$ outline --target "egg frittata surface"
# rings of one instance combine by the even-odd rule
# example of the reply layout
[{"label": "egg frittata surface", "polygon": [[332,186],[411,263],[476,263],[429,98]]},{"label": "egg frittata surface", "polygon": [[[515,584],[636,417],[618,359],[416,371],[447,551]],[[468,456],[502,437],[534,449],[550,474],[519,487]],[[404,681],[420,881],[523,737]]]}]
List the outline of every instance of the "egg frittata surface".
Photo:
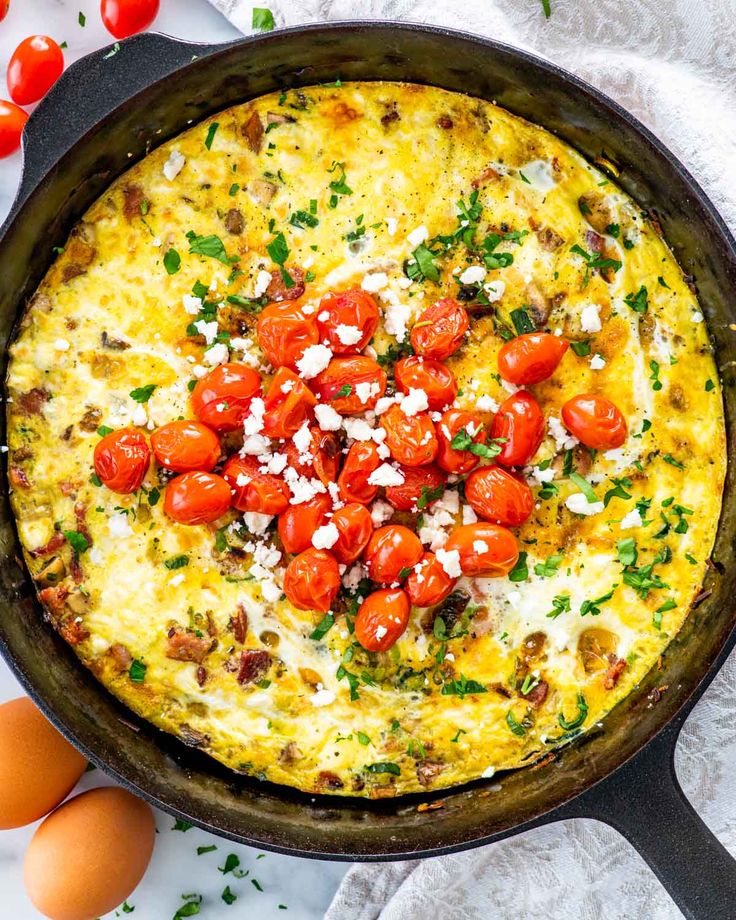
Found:
[{"label": "egg frittata surface", "polygon": [[[340,83],[273,94],[219,113],[156,149],[126,173],[90,208],[56,258],[23,317],[7,373],[9,473],[20,539],[49,620],[104,685],[136,713],[241,773],[315,792],[376,797],[447,787],[533,762],[595,724],[642,679],[680,628],[700,588],[718,522],[725,465],[725,436],[719,383],[700,306],[654,222],[602,171],[547,132],[487,102],[434,88],[406,84]],[[338,441],[340,463],[355,443],[380,447],[382,466],[367,504],[374,527],[404,524],[442,561],[453,590],[438,606],[411,609],[407,627],[388,651],[367,651],[355,638],[354,623],[361,602],[375,589],[361,560],[338,567],[342,584],[328,611],[295,607],[283,593],[286,554],[272,516],[232,508],[214,522],[190,525],[174,521],[163,508],[173,474],[153,459],[135,493],[117,494],[96,475],[92,452],[108,433],[133,428],[146,440],[171,420],[194,418],[190,391],[223,362],[244,364],[260,373],[266,394],[274,371],[259,345],[258,319],[273,301],[318,317],[325,294],[361,290],[379,306],[380,323],[364,353],[385,371],[388,385],[379,405],[348,417],[322,410],[317,419]],[[510,471],[531,488],[534,509],[514,532],[520,553],[511,571],[498,577],[460,575],[444,547],[454,529],[479,519],[464,497],[465,474],[450,473],[407,508],[396,509],[385,495],[400,468],[384,446],[381,419],[396,403],[393,368],[412,351],[411,331],[428,307],[449,297],[467,312],[470,327],[447,364],[458,384],[453,407],[468,411],[490,432],[497,409],[517,388],[498,374],[498,351],[520,335],[543,330],[571,343],[551,377],[526,388],[544,413],[544,437],[532,458]],[[323,495],[332,503],[326,522],[343,501],[337,484],[295,473],[284,442],[262,436],[263,405],[256,398],[241,429],[221,434],[222,458],[244,451],[288,484],[290,507]],[[626,420],[627,438],[616,450],[589,450],[562,424],[561,406],[580,393],[611,399]],[[321,346],[296,366],[297,376],[311,386],[325,367]],[[443,423],[412,389],[404,416]],[[494,450],[480,451],[473,463],[495,465]],[[329,527],[316,544],[330,554]]]}]

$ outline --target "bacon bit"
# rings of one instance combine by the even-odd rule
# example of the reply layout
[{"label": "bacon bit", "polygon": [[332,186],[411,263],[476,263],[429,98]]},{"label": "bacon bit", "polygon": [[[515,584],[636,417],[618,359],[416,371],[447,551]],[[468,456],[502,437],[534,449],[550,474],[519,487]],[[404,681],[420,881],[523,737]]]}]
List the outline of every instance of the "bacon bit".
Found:
[{"label": "bacon bit", "polygon": [[31,483],[28,479],[26,474],[22,468],[15,466],[11,466],[8,475],[11,485],[15,488],[20,488],[27,489],[31,487]]},{"label": "bacon bit", "polygon": [[585,240],[586,246],[592,253],[599,254],[601,253],[603,244],[603,237],[595,231],[588,228],[585,233]]},{"label": "bacon bit", "polygon": [[86,517],[87,509],[84,503],[79,501],[75,503],[74,508],[75,517],[77,522],[77,531],[83,535],[89,546],[92,546],[94,542],[88,529],[86,522]]},{"label": "bacon bit", "polygon": [[295,741],[289,741],[279,754],[279,763],[289,765],[294,763],[303,757]]},{"label": "bacon bit", "polygon": [[110,336],[104,329],[101,334],[101,343],[103,347],[116,351],[123,351],[131,348],[130,343],[122,339],[115,338]]},{"label": "bacon bit", "polygon": [[70,645],[76,645],[90,637],[90,632],[83,625],[80,617],[69,616],[60,622],[57,627],[60,634]]},{"label": "bacon bit", "polygon": [[102,420],[102,410],[96,407],[93,407],[85,412],[79,422],[79,427],[88,432],[93,432],[97,430]]},{"label": "bacon bit", "polygon": [[224,223],[225,227],[228,232],[233,235],[238,235],[242,234],[245,226],[245,221],[242,212],[237,208],[230,208],[225,216]]},{"label": "bacon bit", "polygon": [[204,636],[199,637],[194,632],[179,626],[175,626],[168,632],[166,657],[170,659],[201,664],[204,658],[214,647],[211,638]]},{"label": "bacon bit", "polygon": [[207,677],[207,671],[203,666],[199,666],[196,671],[196,679],[199,686],[203,687],[206,681]]},{"label": "bacon bit", "polygon": [[430,786],[440,773],[447,769],[445,764],[424,761],[416,766],[416,771],[417,779],[422,786],[426,787]]},{"label": "bacon bit", "polygon": [[67,585],[57,585],[46,588],[39,592],[39,599],[52,617],[57,617],[64,609],[66,600],[69,594],[69,589]]},{"label": "bacon bit", "polygon": [[141,206],[145,198],[143,190],[139,185],[128,185],[123,188],[123,213],[126,219],[129,221],[142,215]]},{"label": "bacon bit", "polygon": [[56,532],[47,543],[33,550],[29,550],[29,555],[33,558],[37,558],[54,552],[60,548],[66,541],[64,534],[60,532]]},{"label": "bacon bit", "polygon": [[331,771],[324,770],[319,772],[316,780],[316,784],[319,789],[328,788],[326,789],[335,790],[343,788],[344,784],[341,778]]},{"label": "bacon bit", "polygon": [[255,154],[259,153],[262,147],[264,135],[264,129],[263,124],[258,113],[254,111],[248,120],[243,126],[242,131],[247,141],[249,147]]},{"label": "bacon bit", "polygon": [[237,605],[237,611],[230,619],[230,628],[236,641],[243,645],[248,629],[248,617],[243,603]]},{"label": "bacon bit", "polygon": [[68,496],[74,492],[77,486],[75,482],[70,480],[65,480],[59,483],[59,489],[63,495]]},{"label": "bacon bit", "polygon": [[498,682],[491,684],[490,689],[497,693],[501,696],[505,698],[510,699],[511,695],[510,691],[502,684]]},{"label": "bacon bit", "polygon": [[237,679],[240,684],[253,683],[260,679],[269,669],[271,662],[271,657],[269,653],[263,650],[248,649],[241,652],[240,664]]},{"label": "bacon bit", "polygon": [[392,782],[388,784],[374,784],[370,787],[369,794],[370,798],[375,799],[379,799],[393,797],[397,794],[395,785],[392,778]]},{"label": "bacon bit", "polygon": [[472,180],[471,185],[474,189],[478,189],[481,185],[489,179],[499,179],[500,175],[496,170],[489,166],[484,169],[479,175],[479,176]]},{"label": "bacon bit", "polygon": [[606,690],[612,690],[616,686],[621,675],[626,668],[627,664],[625,659],[618,658],[614,655],[609,655],[610,666],[605,673],[603,685]]},{"label": "bacon bit", "polygon": [[46,389],[40,388],[34,388],[29,391],[15,397],[15,404],[19,406],[22,413],[28,415],[40,415],[45,402],[48,401],[51,395]]},{"label": "bacon bit", "polygon": [[18,449],[13,452],[13,459],[18,462],[22,462],[30,459],[33,457],[33,453],[31,449],[27,447],[23,447]]},{"label": "bacon bit", "polygon": [[543,680],[537,684],[526,694],[521,694],[523,698],[529,702],[533,708],[537,709],[541,707],[547,698],[549,690],[549,686],[547,682]]},{"label": "bacon bit", "polygon": [[551,252],[559,248],[564,242],[564,238],[554,230],[548,227],[543,227],[537,230],[537,237],[541,248],[546,251]]},{"label": "bacon bit", "polygon": [[83,571],[78,557],[76,553],[72,552],[70,564],[70,571],[73,579],[76,584],[81,584],[84,579]]},{"label": "bacon bit", "polygon": [[304,278],[304,273],[301,268],[292,266],[286,269],[289,275],[294,283],[291,287],[287,287],[279,270],[275,270],[271,272],[272,279],[266,290],[265,295],[270,302],[274,302],[291,301],[299,299],[304,293],[305,289]]},{"label": "bacon bit", "polygon": [[132,655],[126,646],[122,644],[117,643],[109,647],[109,652],[119,670],[127,672],[132,664]]},{"label": "bacon bit", "polygon": [[81,230],[78,235],[72,238],[66,248],[65,255],[67,260],[62,267],[62,281],[66,283],[85,273],[96,255],[96,249],[83,239]]},{"label": "bacon bit", "polygon": [[436,810],[441,809],[445,807],[445,802],[441,800],[436,802],[426,803],[420,803],[416,809],[418,813],[423,813]]}]

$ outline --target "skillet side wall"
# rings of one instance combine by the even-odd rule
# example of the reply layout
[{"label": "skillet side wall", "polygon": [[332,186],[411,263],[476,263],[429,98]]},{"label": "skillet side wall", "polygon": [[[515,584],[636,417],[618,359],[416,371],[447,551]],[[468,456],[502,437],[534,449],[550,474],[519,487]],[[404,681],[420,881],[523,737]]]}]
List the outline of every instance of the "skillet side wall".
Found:
[{"label": "skillet side wall", "polygon": [[[52,246],[63,245],[72,225],[113,180],[152,147],[225,106],[283,87],[353,79],[403,80],[426,83],[487,98],[551,130],[591,159],[603,153],[620,167],[620,185],[644,208],[655,208],[678,262],[695,278],[723,373],[729,443],[729,464],[723,514],[707,588],[714,593],[694,611],[664,657],[663,664],[605,720],[605,730],[592,730],[550,765],[497,777],[504,791],[488,794],[486,782],[447,793],[372,803],[311,797],[284,788],[241,778],[138,719],[117,703],[79,663],[68,647],[42,621],[30,581],[16,559],[20,552],[4,488],[0,519],[0,644],[19,677],[49,716],[101,766],[163,808],[233,839],[287,852],[351,859],[372,859],[444,852],[496,839],[539,817],[594,783],[626,760],[668,721],[692,693],[733,629],[736,576],[732,565],[735,518],[732,433],[736,410],[734,387],[735,334],[727,327],[736,320],[736,255],[727,232],[687,173],[620,109],[555,68],[515,50],[456,33],[409,26],[351,24],[288,30],[210,50],[146,34],[123,43],[119,52],[106,60],[98,53],[71,68],[31,120],[24,184],[0,245],[0,322],[4,372],[12,326],[49,266]],[[417,802],[441,797],[446,806],[438,812],[416,813]],[[655,707],[648,698],[652,688],[670,685]],[[57,111],[74,113],[63,124]]]}]

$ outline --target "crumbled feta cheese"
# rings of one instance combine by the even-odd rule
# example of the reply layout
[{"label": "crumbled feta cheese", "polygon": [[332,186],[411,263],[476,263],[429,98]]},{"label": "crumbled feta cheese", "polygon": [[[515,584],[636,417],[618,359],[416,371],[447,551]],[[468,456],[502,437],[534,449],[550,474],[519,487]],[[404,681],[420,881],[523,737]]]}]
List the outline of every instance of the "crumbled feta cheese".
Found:
[{"label": "crumbled feta cheese", "polygon": [[261,269],[256,276],[253,294],[255,300],[263,296],[272,280],[271,272]]},{"label": "crumbled feta cheese", "polygon": [[621,530],[637,528],[643,526],[643,521],[640,512],[638,508],[635,508],[626,514],[620,523]]},{"label": "crumbled feta cheese", "polygon": [[476,513],[470,505],[463,505],[462,514],[462,524],[469,524],[476,523],[478,520]]},{"label": "crumbled feta cheese", "polygon": [[473,550],[478,553],[484,553],[489,550],[489,546],[487,542],[482,540],[473,540]]},{"label": "crumbled feta cheese", "polygon": [[410,417],[428,409],[428,398],[427,394],[424,390],[410,387],[408,392],[401,401],[401,408],[405,415]]},{"label": "crumbled feta cheese", "polygon": [[377,499],[373,504],[370,510],[372,522],[375,528],[382,526],[385,521],[389,520],[392,516],[394,511],[393,507],[388,503]]},{"label": "crumbled feta cheese", "polygon": [[359,418],[343,418],[343,425],[348,437],[358,441],[368,441],[372,440],[373,430],[370,425],[365,419]]},{"label": "crumbled feta cheese", "polygon": [[530,476],[532,480],[536,481],[537,484],[542,485],[550,482],[554,480],[556,474],[554,469],[551,465],[545,469],[542,469],[538,466],[533,467],[531,470]]},{"label": "crumbled feta cheese", "polygon": [[127,515],[121,512],[110,515],[108,519],[108,528],[109,532],[112,537],[127,537],[133,535],[133,531],[128,522]]},{"label": "crumbled feta cheese", "polygon": [[[281,598],[282,590],[276,582],[269,578],[260,578],[260,588],[264,600],[271,602],[276,602]],[[250,571],[252,572],[252,567]]]},{"label": "crumbled feta cheese", "polygon": [[328,689],[324,688],[321,684],[317,684],[317,691],[312,695],[311,700],[312,706],[319,707],[330,705],[335,701],[336,697],[334,693]]},{"label": "crumbled feta cheese", "polygon": [[206,343],[209,345],[213,344],[218,334],[218,325],[217,321],[208,322],[204,320],[199,320],[192,323],[197,332],[205,337]]},{"label": "crumbled feta cheese", "polygon": [[273,515],[264,514],[257,512],[245,512],[243,516],[245,525],[249,532],[259,536],[265,533],[273,519]]},{"label": "crumbled feta cheese", "polygon": [[600,354],[596,353],[590,360],[590,368],[594,370],[599,370],[605,367],[606,361]]},{"label": "crumbled feta cheese", "polygon": [[227,346],[222,343],[216,343],[206,350],[203,357],[204,362],[212,367],[223,363],[227,361],[229,356],[229,352]]},{"label": "crumbled feta cheese", "polygon": [[360,402],[364,404],[368,402],[372,397],[377,395],[381,391],[378,382],[364,381],[355,385],[354,391]]},{"label": "crumbled feta cheese", "polygon": [[62,338],[57,338],[54,342],[54,348],[58,351],[68,351],[71,347],[68,341]]},{"label": "crumbled feta cheese", "polygon": [[578,492],[571,495],[566,499],[565,504],[568,509],[574,513],[587,516],[598,514],[604,510],[604,506],[603,502],[589,502],[584,493]]},{"label": "crumbled feta cheese", "polygon": [[305,421],[293,436],[292,439],[294,446],[296,447],[300,454],[305,454],[308,452],[311,445],[311,435],[308,421]]},{"label": "crumbled feta cheese", "polygon": [[362,330],[358,327],[341,323],[336,326],[335,333],[338,339],[343,345],[350,346],[357,344],[363,336]]},{"label": "crumbled feta cheese", "polygon": [[280,475],[287,466],[289,458],[287,454],[277,452],[265,458],[262,456],[258,459],[267,463],[269,473]]},{"label": "crumbled feta cheese", "polygon": [[420,225],[407,235],[407,240],[411,246],[415,248],[427,240],[429,236],[429,232],[426,226]]},{"label": "crumbled feta cheese", "polygon": [[555,181],[553,170],[549,162],[542,160],[534,160],[521,167],[520,171],[528,181],[531,186],[541,191],[547,191],[554,187]]},{"label": "crumbled feta cheese", "polygon": [[580,318],[580,323],[582,331],[586,333],[596,333],[600,331],[602,327],[600,317],[601,306],[597,304],[588,304],[581,309]]},{"label": "crumbled feta cheese", "polygon": [[368,483],[371,485],[388,487],[402,485],[405,480],[404,474],[387,463],[383,463],[368,476]]},{"label": "crumbled feta cheese", "polygon": [[361,562],[357,562],[342,575],[342,583],[345,588],[349,590],[355,590],[363,579],[367,576],[367,571]]},{"label": "crumbled feta cheese", "polygon": [[245,418],[243,424],[244,433],[246,436],[258,434],[263,430],[264,424],[265,404],[263,399],[259,397],[253,397],[249,405],[249,413]]},{"label": "crumbled feta cheese", "polygon": [[182,304],[185,311],[189,314],[196,315],[200,312],[202,305],[202,301],[200,298],[190,294],[184,294],[182,298]]},{"label": "crumbled feta cheese", "polygon": [[381,397],[377,402],[374,411],[377,415],[381,415],[388,411],[389,408],[397,402],[397,398],[394,396],[389,396],[387,397]]},{"label": "crumbled feta cheese", "polygon": [[692,314],[692,321],[697,324],[702,323],[704,318],[702,312],[697,311]]},{"label": "crumbled feta cheese", "polygon": [[475,405],[479,411],[498,412],[499,408],[499,404],[490,396],[486,394],[482,394],[476,401]]},{"label": "crumbled feta cheese", "polygon": [[338,431],[342,426],[343,420],[339,413],[330,406],[320,404],[315,407],[315,416],[318,424],[321,429],[327,431]]},{"label": "crumbled feta cheese", "polygon": [[296,363],[298,369],[301,376],[306,379],[310,379],[316,376],[326,368],[332,358],[332,351],[324,344],[308,345],[302,356]]},{"label": "crumbled feta cheese", "polygon": [[186,162],[185,158],[177,149],[173,149],[170,153],[168,158],[163,165],[163,174],[168,181],[173,181],[181,171]]},{"label": "crumbled feta cheese", "polygon": [[182,573],[178,573],[178,574],[169,579],[168,582],[169,585],[174,587],[178,586],[183,583],[185,579],[185,575]]},{"label": "crumbled feta cheese", "polygon": [[505,291],[505,282],[499,279],[496,279],[488,282],[482,286],[489,302],[496,302],[501,299]]},{"label": "crumbled feta cheese", "polygon": [[485,267],[477,265],[472,265],[468,267],[460,274],[458,279],[461,284],[467,285],[478,284],[484,281],[487,273]]},{"label": "crumbled feta cheese", "polygon": [[487,766],[481,775],[481,778],[488,779],[492,778],[495,774],[496,770],[493,766]]},{"label": "crumbled feta cheese", "polygon": [[388,235],[393,237],[397,231],[398,223],[397,219],[393,217],[386,217],[385,220]]},{"label": "crumbled feta cheese", "polygon": [[331,549],[339,539],[339,532],[337,527],[334,523],[330,522],[316,529],[312,537],[312,545],[318,549]]},{"label": "crumbled feta cheese", "polygon": [[440,548],[436,550],[436,557],[438,561],[447,575],[452,578],[459,578],[462,574],[462,570],[460,564],[459,550],[452,550],[448,551]]},{"label": "crumbled feta cheese", "polygon": [[384,289],[388,284],[388,275],[384,272],[371,272],[364,276],[361,283],[361,288],[366,291],[371,293],[375,293]]},{"label": "crumbled feta cheese", "polygon": [[145,426],[148,420],[146,410],[143,405],[137,404],[132,414],[131,418],[133,425],[140,427]]},{"label": "crumbled feta cheese", "polygon": [[245,437],[240,453],[243,455],[262,455],[270,449],[270,439],[262,434],[255,434]]},{"label": "crumbled feta cheese", "polygon": [[384,323],[385,331],[396,338],[397,342],[401,343],[405,341],[407,334],[407,324],[411,317],[412,311],[410,307],[400,303],[388,305],[384,312]]},{"label": "crumbled feta cheese", "polygon": [[572,449],[579,443],[578,439],[569,433],[564,427],[561,420],[551,415],[547,420],[549,433],[556,443],[556,447],[557,451]]}]

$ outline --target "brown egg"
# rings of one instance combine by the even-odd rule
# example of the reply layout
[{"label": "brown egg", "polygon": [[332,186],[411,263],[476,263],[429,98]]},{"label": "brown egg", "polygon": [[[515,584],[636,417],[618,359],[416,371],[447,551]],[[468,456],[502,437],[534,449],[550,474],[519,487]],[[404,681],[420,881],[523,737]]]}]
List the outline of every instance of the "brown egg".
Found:
[{"label": "brown egg", "polygon": [[154,843],[155,826],[152,810],[146,803],[121,788],[95,788],[70,800],[44,820],[34,835],[25,855],[24,877],[27,893],[38,910],[52,920],[92,920],[112,910],[128,898],[141,879],[149,863]]},{"label": "brown egg", "polygon": [[71,791],[85,770],[87,761],[47,720],[28,697],[22,697],[0,705],[0,829],[14,828],[36,821],[57,806]]}]

